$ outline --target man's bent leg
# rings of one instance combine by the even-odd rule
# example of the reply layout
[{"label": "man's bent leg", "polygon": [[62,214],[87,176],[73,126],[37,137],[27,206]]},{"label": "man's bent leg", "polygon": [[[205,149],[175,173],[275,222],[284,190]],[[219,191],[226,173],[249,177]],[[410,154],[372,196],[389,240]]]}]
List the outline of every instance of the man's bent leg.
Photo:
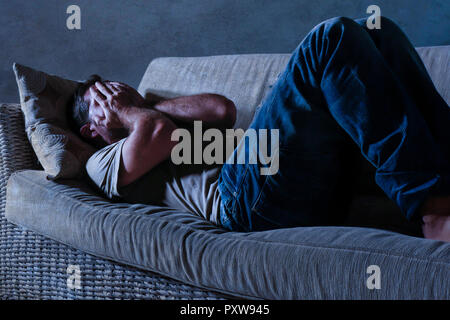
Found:
[{"label": "man's bent leg", "polygon": [[[450,131],[448,127],[450,120],[450,109],[447,104],[436,90],[419,55],[404,33],[394,22],[389,19],[382,17],[381,22],[381,29],[371,29],[365,28],[389,66],[402,83],[408,95],[412,97],[418,108],[443,155],[440,159],[445,162],[438,165],[446,168],[450,162]],[[428,197],[419,211],[423,218],[422,230],[426,238],[450,241],[450,195],[447,188],[445,186],[435,188],[435,192]],[[362,26],[366,28],[366,18],[355,21]],[[412,69],[410,65],[416,65]]]},{"label": "man's bent leg", "polygon": [[[347,205],[351,199],[351,193],[348,189],[353,176],[351,172],[358,150],[346,133],[337,123],[329,113],[319,83],[315,78],[316,66],[310,64],[311,60],[303,57],[302,48],[309,45],[308,36],[293,53],[289,62],[270,93],[257,111],[249,129],[279,129],[279,150],[269,152],[278,152],[279,160],[279,170],[274,176],[260,174],[261,164],[249,164],[225,163],[222,169],[219,184],[222,202],[221,222],[226,228],[241,231],[263,230],[272,228],[337,224],[343,221],[347,212]],[[301,70],[298,66],[300,61],[304,61]]]},{"label": "man's bent leg", "polygon": [[366,19],[360,19],[356,20],[367,32],[389,67],[402,84],[405,91],[412,99],[419,110],[441,151],[445,157],[445,162],[450,161],[450,150],[449,146],[450,136],[450,132],[447,128],[450,121],[450,109],[445,101],[435,88],[433,83],[421,59],[416,50],[402,30],[391,20],[381,16],[381,29],[368,29],[366,26]]},{"label": "man's bent leg", "polygon": [[[448,173],[442,153],[419,110],[416,101],[406,93],[405,86],[398,78],[364,28],[348,18],[336,18],[324,22],[313,29],[294,52],[285,70],[273,90],[256,115],[251,127],[256,129],[267,128],[280,128],[280,170],[276,175],[262,177],[259,173],[259,165],[247,165],[225,164],[222,170],[220,186],[224,201],[224,224],[242,230],[258,230],[284,226],[325,224],[332,221],[333,213],[338,210],[339,198],[335,196],[348,172],[342,171],[346,164],[343,153],[349,140],[347,134],[355,141],[362,153],[377,169],[376,180],[390,198],[394,199],[407,217],[411,218],[426,197]],[[447,185],[440,184],[441,191]],[[409,68],[418,68],[413,64]]]},{"label": "man's bent leg", "polygon": [[[323,74],[322,88],[330,110],[334,117],[360,147],[363,154],[376,168],[376,182],[390,198],[394,200],[409,219],[419,218],[418,210],[429,195],[449,193],[448,181],[450,170],[447,151],[450,134],[447,124],[450,119],[448,106],[437,92],[420,60],[407,39],[395,26],[385,19],[385,29],[378,30],[378,34],[368,33],[373,43],[363,48],[358,47],[359,52],[339,47],[328,62],[329,69]],[[352,78],[350,85],[344,85],[341,80]],[[349,103],[355,96],[359,99],[354,104]],[[343,69],[338,66],[346,62],[350,62]],[[353,28],[355,32],[363,30],[367,33],[366,29]],[[354,73],[348,77],[345,72]],[[354,23],[347,21],[348,27]]]}]

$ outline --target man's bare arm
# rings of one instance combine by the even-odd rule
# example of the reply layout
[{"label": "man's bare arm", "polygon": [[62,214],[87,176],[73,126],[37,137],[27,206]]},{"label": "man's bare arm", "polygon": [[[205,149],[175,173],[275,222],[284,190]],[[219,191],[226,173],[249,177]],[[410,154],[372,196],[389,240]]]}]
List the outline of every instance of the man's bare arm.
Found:
[{"label": "man's bare arm", "polygon": [[234,103],[222,96],[211,94],[201,94],[192,96],[186,96],[160,101],[148,109],[132,107],[123,111],[120,116],[122,122],[130,133],[123,146],[122,159],[119,174],[118,186],[124,186],[133,182],[170,156],[172,149],[178,142],[171,140],[171,134],[178,127],[172,120],[190,124],[195,120],[202,120],[205,126],[220,128],[229,128],[233,126],[236,118],[236,111]]},{"label": "man's bare arm", "polygon": [[171,141],[171,134],[177,127],[172,121],[159,112],[151,109],[134,108],[130,108],[126,117],[128,122],[129,134],[124,143],[119,174],[118,186],[124,186],[133,182],[163,161],[167,159],[170,155],[172,148],[176,145],[177,141]]},{"label": "man's bare arm", "polygon": [[[187,124],[191,124],[196,120],[203,121],[204,127],[227,128],[232,128],[236,120],[236,108],[234,102],[222,95],[210,93],[205,93],[187,96],[183,96],[169,99],[164,98],[152,93],[146,93],[146,98],[147,106],[161,112],[180,125]],[[118,82],[110,82],[113,84],[120,87],[131,89],[128,85]]]},{"label": "man's bare arm", "polygon": [[193,121],[198,120],[203,121],[204,126],[208,127],[223,128],[232,128],[236,119],[236,107],[232,101],[221,95],[208,93],[179,97],[160,101],[153,105],[153,109],[160,111],[176,121],[186,123],[193,123]]}]

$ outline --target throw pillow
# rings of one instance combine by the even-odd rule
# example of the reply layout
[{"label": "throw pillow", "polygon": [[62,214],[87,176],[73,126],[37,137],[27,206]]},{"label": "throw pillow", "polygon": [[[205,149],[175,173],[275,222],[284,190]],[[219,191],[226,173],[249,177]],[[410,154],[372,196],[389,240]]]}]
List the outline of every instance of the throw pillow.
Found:
[{"label": "throw pillow", "polygon": [[52,75],[15,63],[13,66],[19,91],[21,108],[24,115],[26,133],[39,161],[44,169],[49,179],[66,178],[79,178],[85,174],[85,164],[88,159],[95,151],[93,147],[83,141],[71,131],[67,119],[67,104],[76,89],[79,82],[65,79]]}]

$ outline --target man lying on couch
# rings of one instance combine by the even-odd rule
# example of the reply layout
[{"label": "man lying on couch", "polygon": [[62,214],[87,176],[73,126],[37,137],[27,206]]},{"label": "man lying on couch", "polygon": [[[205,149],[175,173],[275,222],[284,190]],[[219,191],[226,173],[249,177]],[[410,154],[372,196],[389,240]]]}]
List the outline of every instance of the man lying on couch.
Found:
[{"label": "man lying on couch", "polygon": [[[381,29],[368,30],[364,18],[356,21],[342,17],[328,20],[316,26],[294,51],[284,71],[255,115],[249,129],[278,129],[278,147],[271,146],[269,152],[278,154],[279,170],[273,175],[261,175],[262,163],[228,161],[221,166],[178,166],[171,162],[171,153],[178,142],[170,139],[178,128],[199,119],[205,127],[225,129],[233,126],[236,116],[234,103],[221,95],[205,94],[169,99],[154,97],[153,101],[146,101],[132,88],[124,84],[94,77],[79,87],[74,98],[72,119],[83,138],[100,148],[90,159],[86,166],[89,176],[109,198],[118,197],[127,201],[160,204],[193,212],[225,228],[235,231],[253,231],[287,227],[329,225],[342,223],[350,194],[344,191],[350,160],[349,146],[356,144],[364,156],[376,169],[375,181],[399,207],[408,220],[422,219],[424,237],[450,242],[450,110],[435,88],[414,48],[400,28],[387,18],[381,18]],[[251,155],[250,146],[245,143],[244,156]],[[240,155],[236,148],[234,160]]]}]

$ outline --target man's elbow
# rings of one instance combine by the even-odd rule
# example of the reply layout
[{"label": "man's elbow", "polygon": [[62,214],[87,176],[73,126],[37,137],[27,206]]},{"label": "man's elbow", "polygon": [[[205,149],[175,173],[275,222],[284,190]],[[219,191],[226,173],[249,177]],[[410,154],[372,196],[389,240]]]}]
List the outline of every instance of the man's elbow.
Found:
[{"label": "man's elbow", "polygon": [[153,139],[160,141],[162,141],[165,146],[169,150],[170,150],[175,146],[177,142],[171,141],[171,137],[174,131],[178,128],[173,121],[166,117],[159,119],[158,120],[155,124],[154,129],[152,135]]},{"label": "man's elbow", "polygon": [[236,121],[237,110],[235,105],[233,101],[223,96],[223,100],[218,109],[219,115],[219,117],[224,127],[228,128],[232,128],[234,125]]}]

